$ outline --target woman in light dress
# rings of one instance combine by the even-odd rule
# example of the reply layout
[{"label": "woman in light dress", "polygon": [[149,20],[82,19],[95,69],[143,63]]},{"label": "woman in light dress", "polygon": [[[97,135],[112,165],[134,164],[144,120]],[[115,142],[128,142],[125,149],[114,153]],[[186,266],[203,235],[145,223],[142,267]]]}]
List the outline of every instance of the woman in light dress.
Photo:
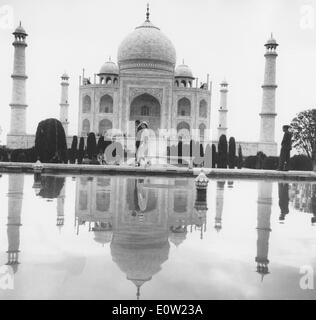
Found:
[{"label": "woman in light dress", "polygon": [[141,133],[140,144],[136,154],[136,163],[140,166],[152,165],[151,164],[153,159],[156,153],[156,141],[154,132],[152,130],[148,129],[148,124],[147,122],[143,122],[138,126],[142,126],[140,127]]}]

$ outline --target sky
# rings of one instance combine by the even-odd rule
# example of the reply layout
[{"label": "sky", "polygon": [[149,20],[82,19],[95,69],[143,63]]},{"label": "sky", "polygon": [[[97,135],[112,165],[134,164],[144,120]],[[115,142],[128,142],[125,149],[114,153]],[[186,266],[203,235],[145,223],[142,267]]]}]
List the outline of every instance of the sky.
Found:
[{"label": "sky", "polygon": [[[173,43],[176,49],[178,65],[183,61],[191,67],[194,76],[205,82],[209,72],[212,84],[211,128],[216,129],[218,125],[219,84],[225,78],[229,84],[228,101],[228,136],[233,136],[240,141],[258,141],[260,122],[259,114],[261,109],[264,68],[264,44],[272,32],[279,44],[276,75],[278,87],[276,93],[276,141],[280,142],[282,138],[282,125],[289,123],[298,112],[306,109],[316,107],[316,0],[173,0],[150,0],[150,18]],[[59,117],[60,87],[60,76],[65,70],[70,76],[69,99],[69,134],[77,134],[79,86],[79,77],[84,67],[87,75],[92,78],[109,56],[116,62],[117,48],[126,35],[145,20],[147,0],[136,0],[132,1],[98,0],[85,1],[81,0],[0,0],[0,126],[2,130],[0,137],[0,143],[5,143],[5,137],[9,130],[12,83],[13,58],[12,33],[20,21],[28,34],[26,54],[27,86],[27,132],[34,134],[39,121],[49,117]]]}]

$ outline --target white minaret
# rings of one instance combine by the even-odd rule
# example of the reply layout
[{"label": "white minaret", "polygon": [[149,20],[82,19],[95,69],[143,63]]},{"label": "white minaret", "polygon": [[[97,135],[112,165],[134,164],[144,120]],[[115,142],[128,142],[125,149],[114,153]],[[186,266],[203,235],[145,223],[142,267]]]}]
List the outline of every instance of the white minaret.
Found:
[{"label": "white minaret", "polygon": [[276,49],[278,45],[271,33],[271,37],[265,45],[266,49],[265,58],[266,58],[265,65],[264,84],[262,85],[263,93],[262,103],[262,107],[260,115],[261,118],[260,135],[259,141],[263,143],[275,143],[275,119],[276,115],[275,108],[275,92],[277,87],[276,82],[276,60],[277,56]]},{"label": "white minaret", "polygon": [[62,124],[65,131],[66,136],[68,136],[68,127],[69,123],[68,118],[68,110],[69,106],[68,99],[68,90],[69,84],[68,79],[69,81],[69,77],[65,72],[61,77],[61,93],[60,112],[60,120]]},{"label": "white minaret", "polygon": [[222,134],[227,135],[227,111],[228,113],[227,104],[227,96],[228,88],[228,84],[225,80],[219,85],[221,86],[220,93],[220,99],[219,116],[218,135],[218,140]]},{"label": "white minaret", "polygon": [[27,106],[26,101],[26,93],[25,86],[27,78],[25,68],[25,50],[27,46],[26,41],[27,34],[22,26],[20,21],[20,24],[13,33],[15,38],[13,43],[14,49],[14,60],[13,73],[11,76],[13,80],[12,99],[10,104],[11,110],[11,114],[10,131],[7,137],[7,146],[10,148],[26,148],[26,110]]}]

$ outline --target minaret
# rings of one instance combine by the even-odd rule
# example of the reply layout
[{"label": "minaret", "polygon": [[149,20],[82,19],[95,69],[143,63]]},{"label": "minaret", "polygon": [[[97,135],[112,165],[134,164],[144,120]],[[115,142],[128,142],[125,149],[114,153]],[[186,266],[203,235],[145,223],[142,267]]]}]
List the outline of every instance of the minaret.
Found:
[{"label": "minaret", "polygon": [[265,64],[264,83],[262,86],[263,92],[262,103],[262,107],[260,115],[261,119],[260,134],[260,142],[265,143],[275,143],[275,119],[276,115],[275,108],[275,94],[277,86],[276,83],[276,60],[277,56],[276,49],[278,45],[271,33],[271,37],[265,45],[266,49],[265,58],[266,59]]},{"label": "minaret", "polygon": [[225,80],[219,85],[221,86],[220,93],[220,99],[219,116],[218,135],[218,140],[222,134],[227,135],[227,111],[228,113],[227,104],[227,96],[228,88],[228,84]]},{"label": "minaret", "polygon": [[218,233],[222,228],[222,218],[224,199],[224,194],[225,182],[227,181],[219,181],[217,182],[216,199],[216,208],[215,225],[214,227]]},{"label": "minaret", "polygon": [[68,110],[69,106],[68,99],[68,90],[69,84],[68,79],[69,81],[69,77],[65,72],[61,77],[61,93],[60,112],[60,120],[62,124],[65,131],[66,137],[68,136],[68,127],[69,123],[68,118]]},{"label": "minaret", "polygon": [[257,271],[261,276],[263,281],[263,276],[269,273],[268,265],[269,263],[268,257],[269,245],[269,239],[271,230],[270,225],[271,210],[272,204],[272,182],[260,181],[258,184],[258,191],[257,214],[257,255],[255,259],[257,266]]},{"label": "minaret", "polygon": [[27,46],[26,41],[27,34],[22,26],[20,21],[20,24],[13,33],[15,38],[13,43],[14,49],[14,60],[13,73],[11,76],[13,80],[12,99],[10,104],[11,110],[11,116],[10,131],[7,138],[7,147],[12,148],[26,148],[25,141],[26,140],[22,138],[26,135],[26,110],[27,106],[26,101],[26,93],[25,86],[27,78],[25,68],[25,50]]},{"label": "minaret", "polygon": [[9,174],[8,207],[8,221],[7,225],[8,247],[8,260],[7,265],[12,266],[14,272],[16,272],[19,263],[18,258],[20,242],[21,212],[23,196],[24,178],[23,174]]}]

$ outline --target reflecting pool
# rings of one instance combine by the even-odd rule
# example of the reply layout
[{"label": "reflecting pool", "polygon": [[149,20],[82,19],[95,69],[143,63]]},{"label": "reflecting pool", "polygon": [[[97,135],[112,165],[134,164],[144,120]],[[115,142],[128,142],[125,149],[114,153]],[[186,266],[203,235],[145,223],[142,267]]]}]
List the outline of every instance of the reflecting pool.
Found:
[{"label": "reflecting pool", "polygon": [[0,299],[316,299],[316,279],[313,275],[316,265],[316,184],[309,183],[245,180],[210,180],[206,195],[196,193],[194,178],[137,177],[133,176],[35,176],[15,173],[1,175],[0,180]]}]

